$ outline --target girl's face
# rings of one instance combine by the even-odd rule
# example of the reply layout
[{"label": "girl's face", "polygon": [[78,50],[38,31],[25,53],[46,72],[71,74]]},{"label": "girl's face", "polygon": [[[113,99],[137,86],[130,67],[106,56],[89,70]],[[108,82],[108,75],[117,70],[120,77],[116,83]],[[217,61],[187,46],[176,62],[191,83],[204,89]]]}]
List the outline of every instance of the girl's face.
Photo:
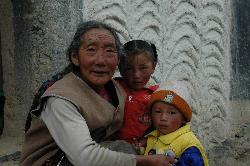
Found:
[{"label": "girl's face", "polygon": [[141,89],[146,85],[150,78],[151,74],[153,74],[156,64],[152,59],[147,53],[143,53],[132,56],[129,56],[126,64],[125,71],[124,75],[123,75],[127,82],[130,88],[134,89],[135,90]]},{"label": "girl's face", "polygon": [[82,37],[82,43],[80,47],[78,55],[71,55],[71,59],[75,66],[79,66],[80,70],[80,73],[82,77],[90,86],[99,87],[103,86],[106,83],[111,80],[119,61],[114,37],[108,30],[104,29],[100,29],[94,28],[86,32]]},{"label": "girl's face", "polygon": [[160,101],[153,104],[151,111],[152,111],[152,121],[155,128],[159,131],[159,135],[165,135],[177,130],[178,129],[185,123],[186,123],[184,117],[180,111],[175,107],[173,106]]}]

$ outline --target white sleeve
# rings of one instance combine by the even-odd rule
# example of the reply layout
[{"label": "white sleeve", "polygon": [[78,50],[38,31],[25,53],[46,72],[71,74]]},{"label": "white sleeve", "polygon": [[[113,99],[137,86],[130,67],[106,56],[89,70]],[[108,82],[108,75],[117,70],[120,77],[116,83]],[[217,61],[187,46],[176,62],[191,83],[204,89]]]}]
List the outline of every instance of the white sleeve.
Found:
[{"label": "white sleeve", "polygon": [[56,143],[64,152],[69,160],[73,165],[78,166],[113,166],[117,165],[122,166],[136,166],[136,161],[135,156],[131,154],[127,154],[119,152],[115,152],[108,149],[102,147],[94,141],[92,139],[87,125],[85,120],[77,110],[77,109],[71,102],[55,97],[49,97],[45,107],[41,114],[41,119],[43,120]]}]

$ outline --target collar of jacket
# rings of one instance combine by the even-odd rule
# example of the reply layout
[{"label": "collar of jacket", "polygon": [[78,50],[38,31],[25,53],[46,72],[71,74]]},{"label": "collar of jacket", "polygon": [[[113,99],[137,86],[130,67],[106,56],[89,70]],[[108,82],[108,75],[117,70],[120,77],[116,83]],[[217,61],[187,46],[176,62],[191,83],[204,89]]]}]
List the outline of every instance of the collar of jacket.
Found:
[{"label": "collar of jacket", "polygon": [[173,141],[174,140],[180,136],[186,133],[190,132],[190,123],[187,123],[187,124],[175,131],[171,133],[165,135],[159,136],[158,135],[159,132],[156,130],[153,131],[144,137],[155,137],[159,140],[165,144],[171,144]]}]

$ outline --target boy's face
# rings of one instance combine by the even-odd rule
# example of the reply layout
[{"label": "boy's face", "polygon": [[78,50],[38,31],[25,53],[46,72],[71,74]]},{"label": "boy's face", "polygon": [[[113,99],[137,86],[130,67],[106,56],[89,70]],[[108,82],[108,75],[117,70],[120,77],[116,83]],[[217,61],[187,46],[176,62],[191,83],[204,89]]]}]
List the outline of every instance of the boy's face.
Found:
[{"label": "boy's face", "polygon": [[128,57],[128,61],[125,68],[124,78],[125,78],[130,88],[134,89],[135,90],[141,89],[146,85],[150,78],[151,74],[153,74],[155,68],[155,64],[152,59],[149,55],[145,53],[142,53],[137,55]]},{"label": "boy's face", "polygon": [[185,123],[185,121],[184,117],[180,111],[175,107],[169,104],[164,103],[164,102],[159,101],[155,103],[154,103],[151,110],[152,110],[152,120],[154,127],[158,130],[160,135],[165,135],[177,130],[178,129]]}]

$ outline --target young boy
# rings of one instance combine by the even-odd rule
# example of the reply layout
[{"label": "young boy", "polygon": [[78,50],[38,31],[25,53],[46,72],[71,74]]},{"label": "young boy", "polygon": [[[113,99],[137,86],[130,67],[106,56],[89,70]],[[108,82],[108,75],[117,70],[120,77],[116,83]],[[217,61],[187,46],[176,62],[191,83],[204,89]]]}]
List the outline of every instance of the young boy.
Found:
[{"label": "young boy", "polygon": [[177,81],[163,83],[151,96],[149,103],[149,107],[151,111],[152,123],[156,130],[153,131],[146,136],[147,140],[147,144],[145,152],[145,156],[151,154],[153,150],[156,154],[165,154],[171,156],[175,156],[178,160],[177,166],[208,166],[208,161],[204,152],[202,145],[190,128],[190,123],[192,115],[191,105],[190,98],[191,100],[190,94],[188,90],[185,85]]}]

